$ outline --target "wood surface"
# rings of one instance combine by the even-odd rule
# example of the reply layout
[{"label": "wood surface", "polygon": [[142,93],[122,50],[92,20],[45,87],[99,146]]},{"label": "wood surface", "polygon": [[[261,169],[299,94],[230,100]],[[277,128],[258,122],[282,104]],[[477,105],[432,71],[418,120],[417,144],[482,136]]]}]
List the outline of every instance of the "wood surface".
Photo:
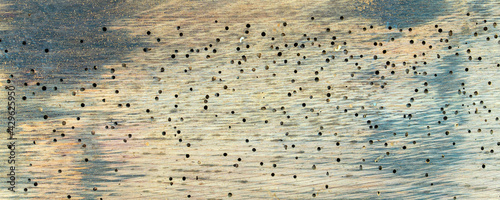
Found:
[{"label": "wood surface", "polygon": [[[7,131],[1,133],[0,199],[487,199],[500,199],[499,123],[500,45],[498,26],[500,9],[499,1],[378,0],[300,1],[178,1],[44,1],[22,0],[0,2],[0,83],[2,88],[15,86],[16,118],[16,164],[12,165],[7,162],[10,151]],[[2,130],[8,129],[9,89],[0,92]],[[10,166],[15,166],[16,179],[15,192],[8,191]]]}]

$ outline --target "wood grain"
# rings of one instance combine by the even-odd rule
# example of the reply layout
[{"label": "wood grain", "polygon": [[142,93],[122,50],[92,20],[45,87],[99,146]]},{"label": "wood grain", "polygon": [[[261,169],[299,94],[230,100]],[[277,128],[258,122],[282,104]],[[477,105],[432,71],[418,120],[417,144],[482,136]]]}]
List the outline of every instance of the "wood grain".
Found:
[{"label": "wood grain", "polygon": [[[2,199],[321,199],[496,199],[500,197],[498,99],[499,83],[499,41],[498,37],[499,5],[496,1],[401,1],[385,0],[331,1],[143,1],[139,2],[119,1],[35,1],[1,2],[1,87],[16,86],[16,145],[16,193],[6,190],[10,164],[2,162]],[[2,140],[0,154],[6,160],[10,152],[7,140]],[[0,104],[8,105],[7,90],[0,92]],[[1,118],[8,119],[7,106],[3,107]],[[7,120],[2,120],[1,129],[7,129]]]}]

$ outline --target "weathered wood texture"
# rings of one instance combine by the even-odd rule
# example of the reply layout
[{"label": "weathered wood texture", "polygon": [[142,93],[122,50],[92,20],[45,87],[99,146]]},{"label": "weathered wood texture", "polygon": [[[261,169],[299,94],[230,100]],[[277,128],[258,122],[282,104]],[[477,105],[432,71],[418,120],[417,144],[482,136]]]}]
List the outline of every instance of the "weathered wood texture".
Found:
[{"label": "weathered wood texture", "polygon": [[[0,199],[323,199],[500,199],[499,122],[499,50],[498,27],[500,8],[498,1],[398,1],[394,0],[322,1],[200,1],[137,2],[120,1],[3,1],[0,8],[1,86],[16,86],[16,193],[7,190],[10,170],[7,133],[2,133]],[[8,89],[0,93],[2,131],[8,127]]]}]

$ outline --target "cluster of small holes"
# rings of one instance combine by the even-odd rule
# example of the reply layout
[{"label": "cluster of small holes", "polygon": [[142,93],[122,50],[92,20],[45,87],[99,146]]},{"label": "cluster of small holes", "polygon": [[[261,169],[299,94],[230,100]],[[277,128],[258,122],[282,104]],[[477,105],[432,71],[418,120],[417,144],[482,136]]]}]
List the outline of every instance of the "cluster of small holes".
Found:
[{"label": "cluster of small holes", "polygon": [[[125,86],[105,90],[106,83],[95,80],[67,93],[74,109],[87,110],[111,104],[117,109],[128,109],[145,108],[138,111],[138,117],[146,115],[152,119],[164,120],[168,127],[156,133],[156,137],[164,139],[174,139],[182,144],[183,154],[172,155],[181,162],[198,161],[203,153],[191,150],[202,142],[189,136],[199,133],[184,130],[184,118],[193,120],[184,109],[190,106],[182,101],[192,97],[202,101],[202,106],[192,109],[199,113],[210,113],[214,120],[228,116],[221,126],[228,130],[252,127],[273,127],[280,136],[276,141],[280,142],[288,157],[299,162],[317,162],[308,166],[308,170],[320,171],[328,169],[328,165],[343,166],[356,166],[354,170],[403,177],[410,169],[398,164],[397,156],[421,148],[418,137],[438,137],[449,142],[447,148],[462,144],[454,138],[458,133],[447,124],[460,120],[458,113],[478,114],[478,112],[495,113],[487,104],[495,102],[482,100],[481,91],[467,91],[465,83],[445,86],[458,90],[457,96],[468,98],[476,102],[462,105],[462,110],[451,110],[450,99],[433,102],[440,105],[427,105],[428,97],[439,91],[439,79],[461,76],[477,69],[472,67],[466,67],[462,70],[451,69],[440,73],[428,74],[426,65],[432,65],[431,56],[438,60],[454,59],[445,55],[465,55],[460,62],[473,62],[486,67],[499,67],[499,64],[489,64],[492,56],[476,53],[474,46],[464,45],[460,47],[455,43],[458,31],[444,29],[435,24],[435,32],[440,39],[397,38],[392,36],[387,40],[370,41],[364,44],[356,44],[352,34],[372,31],[377,26],[367,25],[360,28],[338,32],[332,27],[321,27],[322,33],[310,32],[297,34],[302,39],[284,40],[297,35],[293,30],[294,24],[279,22],[284,29],[277,34],[260,24],[246,23],[240,27],[215,20],[216,30],[242,35],[241,40],[228,43],[230,39],[217,35],[207,39],[207,45],[198,47],[181,47],[167,54],[165,61],[177,67],[196,60],[219,59],[224,61],[208,79],[208,84],[213,84],[216,91],[209,94],[204,93],[203,86],[181,85],[182,94],[170,89],[154,90],[154,97],[144,96],[160,104],[143,104],[133,100],[119,102],[114,99],[130,94]],[[270,168],[262,175],[273,180],[287,177],[291,181],[302,180],[303,174],[289,174],[279,160],[264,160],[252,163],[262,153],[271,153],[267,146],[258,143],[262,138],[252,135],[244,135],[252,138],[239,141],[240,145],[247,145],[240,151],[245,151],[246,157],[235,157],[239,151],[218,153],[234,171],[243,170],[250,164]],[[276,80],[287,86],[285,90],[268,85],[253,89],[260,90],[270,89],[281,92],[280,97],[288,98],[290,102],[279,102],[274,105],[247,106],[239,110],[223,111],[224,104],[233,101],[229,97],[243,87],[228,81],[257,79],[264,76],[269,80]],[[362,94],[385,93],[398,90],[400,78],[412,78],[420,82],[403,88],[411,95],[398,105],[390,105],[373,101],[359,103]],[[90,138],[76,138],[64,131],[52,129],[59,136],[48,139],[51,144],[74,140],[84,149],[89,149],[86,143],[92,143],[105,131],[116,133],[125,125],[112,120],[101,127],[101,131],[90,130]],[[388,122],[373,113],[388,113],[384,106],[394,109],[401,121],[417,128],[408,132],[389,132]],[[92,66],[83,69],[87,72],[100,71],[112,80],[124,81],[127,77],[121,75],[135,63],[120,63],[104,72],[104,67]],[[327,112],[334,112],[336,117],[350,119],[361,127],[348,130],[340,130],[326,122],[316,122]],[[417,48],[426,47],[422,52],[414,52],[402,62],[391,57],[396,52],[391,46],[391,41]],[[149,56],[167,40],[157,36],[157,31],[148,30],[142,33],[145,38],[158,44],[136,49],[145,56]],[[352,151],[375,150],[383,149],[377,157],[369,156],[356,160],[340,153],[332,153],[347,148]],[[439,119],[432,121],[434,130],[442,128],[443,132],[432,131],[428,124],[420,123],[414,118],[423,120],[422,107],[439,112]],[[363,87],[337,85],[331,82],[336,77],[328,77],[328,73],[343,75],[334,68],[351,67],[342,83],[357,82]],[[423,154],[418,156],[419,165],[437,165],[447,162],[444,155]],[[166,79],[172,74],[177,72],[175,67],[163,65],[157,68],[151,78],[155,80]],[[59,91],[57,87],[40,81],[33,84],[25,82],[23,86],[38,92],[48,92]],[[479,37],[495,31],[497,26],[491,23],[476,26],[471,37]],[[136,134],[126,134],[121,136],[119,145],[137,146]],[[180,40],[191,37],[191,32],[180,26],[175,27],[175,38]],[[103,96],[96,101],[79,98],[94,90],[103,90]],[[47,111],[41,111],[40,119],[52,124],[59,116]],[[360,141],[348,141],[342,137],[360,132],[371,133]],[[387,25],[388,33],[401,32],[410,34],[420,30],[416,28],[400,29]],[[331,143],[320,143],[312,145],[316,139],[301,141],[293,140],[298,135],[323,139]],[[60,121],[61,126],[74,128],[85,118],[78,116],[72,122]],[[324,155],[329,161],[325,164],[300,154],[307,153],[313,155]],[[191,66],[179,70],[187,76],[202,68]],[[311,121],[313,131],[304,131],[294,124],[304,124]],[[207,175],[199,174],[196,178],[183,176],[177,180],[187,183]],[[494,144],[478,148],[483,152],[494,154]],[[114,28],[101,27],[99,34],[113,34]],[[94,159],[85,153],[80,162],[93,163]],[[357,45],[377,50],[372,53],[361,52]],[[256,49],[254,43],[270,44],[268,49]],[[316,23],[322,18],[312,15],[306,23]],[[238,191],[224,191],[228,198],[238,196]],[[489,169],[489,163],[479,163],[477,169]],[[50,55],[58,52],[44,47],[42,52]],[[322,193],[316,191],[309,193],[312,198],[321,197]],[[97,185],[92,185],[89,189],[96,192],[102,192]],[[39,69],[29,69],[30,75],[36,76]],[[223,57],[221,52],[230,52],[236,56]],[[486,80],[486,86],[494,85],[495,79]],[[71,77],[57,79],[64,85]],[[262,119],[248,112],[264,113]],[[350,17],[339,16],[338,21],[348,21]],[[161,106],[168,107],[169,112],[165,116]],[[27,95],[21,97],[22,101],[33,100]],[[498,38],[492,35],[483,40],[490,41]],[[64,174],[68,170],[56,169],[57,173]],[[477,127],[474,133],[482,134],[481,128]],[[167,188],[175,182],[171,176]],[[201,51],[211,55],[197,56]],[[169,99],[168,103],[161,104],[163,99]],[[81,45],[89,41],[77,40]],[[186,197],[195,197],[192,191]],[[410,142],[402,142],[406,138],[411,138]],[[234,71],[230,71],[233,66],[239,67]],[[191,93],[194,87],[199,93]],[[39,183],[34,181],[33,186],[38,187]],[[299,130],[286,129],[290,126]],[[375,66],[365,66],[371,62]],[[432,171],[423,166],[424,171]],[[22,45],[30,44],[23,40]],[[114,173],[120,174],[116,167]],[[315,51],[316,55],[306,51]],[[263,93],[261,102],[265,102]],[[346,89],[353,89],[347,94]],[[330,185],[323,185],[326,190]],[[374,195],[382,194],[378,191]]]}]

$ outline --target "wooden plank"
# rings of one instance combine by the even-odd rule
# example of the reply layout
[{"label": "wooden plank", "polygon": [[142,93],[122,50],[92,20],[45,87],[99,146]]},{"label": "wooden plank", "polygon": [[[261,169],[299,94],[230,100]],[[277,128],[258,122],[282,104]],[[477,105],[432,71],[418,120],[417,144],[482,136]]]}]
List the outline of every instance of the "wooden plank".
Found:
[{"label": "wooden plank", "polygon": [[25,0],[1,3],[1,87],[5,89],[0,94],[2,130],[13,129],[13,138],[6,132],[2,133],[1,199],[370,199],[495,199],[500,197],[498,100],[499,82],[499,4],[495,1],[397,1],[393,0],[333,1],[158,1],[130,2],[126,1],[46,2]]}]

